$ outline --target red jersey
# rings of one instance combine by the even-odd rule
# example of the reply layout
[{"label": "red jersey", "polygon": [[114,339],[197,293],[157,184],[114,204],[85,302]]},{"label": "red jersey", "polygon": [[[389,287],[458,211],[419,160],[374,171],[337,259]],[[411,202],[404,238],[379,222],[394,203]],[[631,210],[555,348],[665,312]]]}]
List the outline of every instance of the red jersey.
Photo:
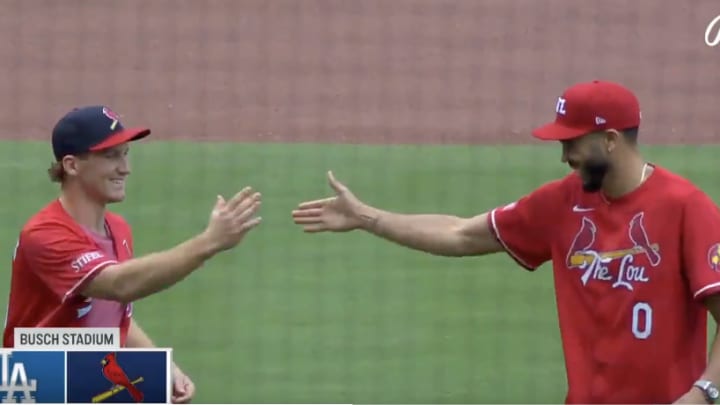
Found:
[{"label": "red jersey", "polygon": [[567,403],[671,403],[687,392],[706,368],[707,311],[701,301],[707,295],[720,292],[720,212],[708,196],[687,180],[655,165],[655,170],[643,184],[632,192],[617,199],[607,199],[600,193],[587,193],[582,190],[580,177],[574,173],[560,180],[548,183],[513,203],[493,210],[488,217],[491,229],[510,255],[525,269],[534,270],[547,261],[552,261],[558,314],[568,382]]},{"label": "red jersey", "polygon": [[132,240],[131,229],[124,219],[117,214],[107,213],[105,217],[106,227],[111,238],[93,234],[75,222],[66,212],[59,201],[55,200],[42,209],[27,222],[20,234],[13,259],[9,302],[2,347],[14,347],[14,327],[120,327],[121,346],[125,346],[133,305],[83,296],[79,293],[90,281],[109,265],[124,261],[132,257]]}]

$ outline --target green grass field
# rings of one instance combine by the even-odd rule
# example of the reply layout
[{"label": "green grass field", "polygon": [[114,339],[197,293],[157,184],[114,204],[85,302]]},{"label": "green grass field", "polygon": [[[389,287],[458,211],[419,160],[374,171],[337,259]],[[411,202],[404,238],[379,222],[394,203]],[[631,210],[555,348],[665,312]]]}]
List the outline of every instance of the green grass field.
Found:
[{"label": "green grass field", "polygon": [[[523,271],[504,255],[467,259],[440,258],[401,248],[363,234],[305,235],[293,224],[289,213],[299,201],[326,196],[330,191],[324,175],[329,168],[365,201],[387,209],[408,212],[436,212],[471,215],[511,201],[540,184],[567,173],[557,145],[514,147],[348,146],[155,143],[138,144],[132,151],[133,168],[127,201],[113,207],[133,224],[138,255],[172,246],[204,228],[217,192],[228,195],[248,184],[264,193],[263,224],[237,249],[217,257],[184,282],[163,293],[136,303],[136,318],[160,345],[174,347],[176,360],[194,379],[198,388],[197,402],[332,403],[495,403],[562,402],[565,392],[564,368],[555,311],[551,269],[547,264],[534,274]],[[57,194],[45,173],[51,155],[47,144],[5,142],[0,150],[5,196],[0,207],[0,244],[6,253],[5,278],[9,280],[10,259],[17,232],[27,218]],[[685,174],[720,202],[714,164],[717,147],[645,147],[646,155],[653,161]]]}]

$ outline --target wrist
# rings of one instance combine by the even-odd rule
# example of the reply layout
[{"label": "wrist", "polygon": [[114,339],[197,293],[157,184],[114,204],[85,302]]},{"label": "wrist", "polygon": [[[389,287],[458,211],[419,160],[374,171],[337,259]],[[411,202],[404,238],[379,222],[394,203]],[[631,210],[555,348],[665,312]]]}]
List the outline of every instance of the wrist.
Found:
[{"label": "wrist", "polygon": [[362,205],[358,211],[356,217],[359,224],[354,228],[357,228],[370,232],[376,231],[378,223],[380,219],[380,211],[372,207],[366,205]]},{"label": "wrist", "polygon": [[210,258],[222,250],[220,244],[216,242],[206,230],[200,234],[196,236],[193,240],[197,252],[202,259],[205,260]]},{"label": "wrist", "polygon": [[693,390],[697,391],[702,397],[706,403],[711,404],[717,403],[720,398],[720,391],[717,387],[713,382],[706,379],[700,379],[693,384]]}]

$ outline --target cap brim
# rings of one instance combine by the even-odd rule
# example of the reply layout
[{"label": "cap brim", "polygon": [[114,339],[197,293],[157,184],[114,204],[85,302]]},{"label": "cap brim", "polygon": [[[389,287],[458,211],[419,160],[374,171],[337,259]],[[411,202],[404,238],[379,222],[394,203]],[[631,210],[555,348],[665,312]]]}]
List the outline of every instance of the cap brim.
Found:
[{"label": "cap brim", "polygon": [[532,131],[533,136],[541,140],[567,140],[579,137],[591,131],[591,129],[585,128],[570,127],[556,122],[553,122],[537,128]]},{"label": "cap brim", "polygon": [[147,128],[127,128],[129,129],[124,129],[113,134],[102,142],[90,148],[90,151],[98,151],[110,148],[124,143],[141,139],[146,137],[151,134],[151,130]]}]

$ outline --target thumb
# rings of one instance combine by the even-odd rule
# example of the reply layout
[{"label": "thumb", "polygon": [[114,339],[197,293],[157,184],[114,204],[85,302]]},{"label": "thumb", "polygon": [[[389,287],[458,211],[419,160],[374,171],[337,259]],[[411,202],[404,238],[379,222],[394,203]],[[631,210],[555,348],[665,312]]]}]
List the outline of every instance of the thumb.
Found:
[{"label": "thumb", "polygon": [[338,193],[343,193],[341,192],[345,191],[345,186],[335,179],[334,175],[333,175],[332,171],[328,171],[328,180],[330,185],[333,189],[335,191]]},{"label": "thumb", "polygon": [[220,195],[217,195],[216,203],[215,204],[214,209],[216,210],[222,208],[226,203],[225,199]]}]

